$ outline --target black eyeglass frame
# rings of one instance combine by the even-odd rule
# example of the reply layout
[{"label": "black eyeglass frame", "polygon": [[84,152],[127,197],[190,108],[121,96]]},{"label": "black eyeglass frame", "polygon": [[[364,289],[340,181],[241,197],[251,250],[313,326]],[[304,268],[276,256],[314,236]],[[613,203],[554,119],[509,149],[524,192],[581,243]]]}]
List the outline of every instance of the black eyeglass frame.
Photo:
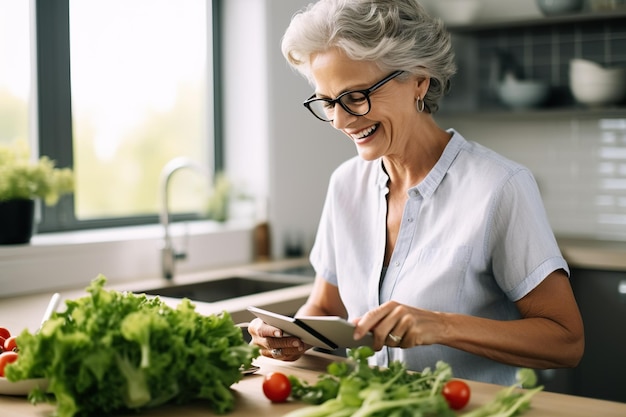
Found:
[{"label": "black eyeglass frame", "polygon": [[[371,111],[371,104],[370,95],[385,84],[406,71],[402,70],[397,70],[367,89],[347,91],[341,94],[334,99],[326,98],[317,98],[315,93],[302,103],[317,119],[326,122],[331,122],[335,119],[328,120],[317,115],[311,107],[311,103],[321,101],[328,103],[334,108],[337,103],[348,113],[357,116],[363,116],[367,114]],[[357,113],[348,108],[341,100],[344,96],[356,93],[360,93],[364,95],[367,100],[368,106],[368,110],[363,113]]]}]

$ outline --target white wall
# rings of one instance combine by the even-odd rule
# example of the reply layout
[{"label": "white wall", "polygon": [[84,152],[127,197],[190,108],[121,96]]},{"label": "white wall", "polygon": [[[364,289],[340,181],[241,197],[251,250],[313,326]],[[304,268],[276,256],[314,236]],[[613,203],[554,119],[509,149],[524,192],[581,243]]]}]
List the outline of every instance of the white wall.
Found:
[{"label": "white wall", "polygon": [[[272,253],[275,258],[283,258],[285,238],[288,234],[303,235],[306,250],[310,249],[321,211],[329,177],[333,169],[344,160],[356,154],[353,144],[343,135],[327,124],[314,119],[301,104],[313,91],[304,78],[290,68],[282,56],[280,49],[281,38],[295,12],[308,4],[309,0],[229,0],[224,3],[226,16],[223,48],[225,55],[224,88],[227,99],[225,105],[225,141],[227,145],[227,169],[236,179],[255,185],[251,188],[258,197],[268,196],[269,219],[272,237]],[[261,109],[255,114],[250,114],[252,109]]]},{"label": "white wall", "polygon": [[247,0],[232,0],[222,2],[224,9],[223,17],[224,31],[222,48],[223,96],[224,106],[223,111],[226,158],[225,163],[230,176],[237,186],[243,187],[256,196],[268,196],[269,173],[268,168],[269,164],[268,119],[268,85],[267,78],[268,68],[267,43],[264,35],[267,25],[263,1]]},{"label": "white wall", "polygon": [[277,0],[270,0],[268,4],[269,80],[271,95],[270,100],[273,104],[270,108],[270,156],[271,200],[270,215],[273,221],[274,241],[274,253],[278,255],[282,253],[284,236],[288,233],[298,232],[304,235],[307,249],[312,243],[322,207],[330,174],[341,162],[356,154],[355,146],[345,135],[337,131],[328,124],[315,119],[301,103],[312,94],[313,89],[301,75],[290,68],[284,59],[280,50],[280,42],[294,12],[309,1]]}]

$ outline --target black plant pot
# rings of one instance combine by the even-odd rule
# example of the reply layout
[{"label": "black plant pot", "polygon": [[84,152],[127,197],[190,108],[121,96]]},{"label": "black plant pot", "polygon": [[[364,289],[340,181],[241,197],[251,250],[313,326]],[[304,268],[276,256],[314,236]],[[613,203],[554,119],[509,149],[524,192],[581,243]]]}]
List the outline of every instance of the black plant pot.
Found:
[{"label": "black plant pot", "polygon": [[0,244],[8,245],[9,244],[22,244],[29,243],[33,233],[35,204],[35,200],[19,199],[18,200],[0,201]]}]

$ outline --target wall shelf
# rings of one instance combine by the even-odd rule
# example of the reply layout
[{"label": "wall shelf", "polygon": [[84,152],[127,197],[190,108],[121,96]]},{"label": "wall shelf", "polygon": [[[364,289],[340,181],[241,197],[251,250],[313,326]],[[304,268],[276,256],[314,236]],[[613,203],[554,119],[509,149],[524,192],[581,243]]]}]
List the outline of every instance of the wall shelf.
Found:
[{"label": "wall shelf", "polygon": [[543,16],[535,18],[515,20],[514,19],[482,21],[477,21],[470,23],[461,25],[457,24],[447,26],[448,30],[453,33],[463,33],[467,34],[476,32],[514,28],[545,26],[587,22],[599,22],[626,18],[626,8],[617,10],[602,12],[594,12],[590,11],[556,16]]},{"label": "wall shelf", "polygon": [[[442,116],[455,116],[487,114],[491,116],[519,118],[532,117],[626,117],[626,101],[607,108],[589,108],[577,103],[571,92],[569,77],[570,61],[574,58],[581,58],[612,66],[626,66],[626,9],[609,12],[586,12],[562,16],[529,18],[512,21],[480,22],[470,25],[451,27],[459,70],[453,80],[452,90],[442,104]],[[545,106],[541,108],[521,111],[507,109],[497,98],[496,89],[504,71],[498,57],[502,53],[506,54],[509,66],[513,65],[523,78],[545,81],[551,86],[551,94]]]},{"label": "wall shelf", "polygon": [[474,119],[521,120],[530,119],[534,120],[545,119],[569,119],[592,118],[596,119],[605,118],[626,118],[626,107],[609,107],[605,108],[577,107],[570,107],[566,108],[540,108],[516,110],[504,108],[493,108],[470,110],[465,111],[461,110],[456,110],[446,111],[443,107],[440,112],[435,115],[435,118],[447,119],[456,118],[454,119],[467,118]]}]

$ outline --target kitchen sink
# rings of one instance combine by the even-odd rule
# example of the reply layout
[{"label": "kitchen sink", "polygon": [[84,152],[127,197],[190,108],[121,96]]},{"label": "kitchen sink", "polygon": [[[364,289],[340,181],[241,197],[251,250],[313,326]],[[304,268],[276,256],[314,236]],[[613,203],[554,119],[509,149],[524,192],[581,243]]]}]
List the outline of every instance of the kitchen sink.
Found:
[{"label": "kitchen sink", "polygon": [[305,264],[307,265],[293,266],[282,268],[274,269],[270,271],[276,274],[287,275],[315,278],[315,271],[310,264]]},{"label": "kitchen sink", "polygon": [[312,278],[303,276],[288,276],[279,274],[275,275],[271,274],[250,274],[252,275],[233,276],[194,283],[177,285],[171,285],[139,291],[135,292],[150,295],[177,298],[187,298],[193,301],[206,302],[216,302],[239,297],[267,292],[309,283],[312,283]]}]

